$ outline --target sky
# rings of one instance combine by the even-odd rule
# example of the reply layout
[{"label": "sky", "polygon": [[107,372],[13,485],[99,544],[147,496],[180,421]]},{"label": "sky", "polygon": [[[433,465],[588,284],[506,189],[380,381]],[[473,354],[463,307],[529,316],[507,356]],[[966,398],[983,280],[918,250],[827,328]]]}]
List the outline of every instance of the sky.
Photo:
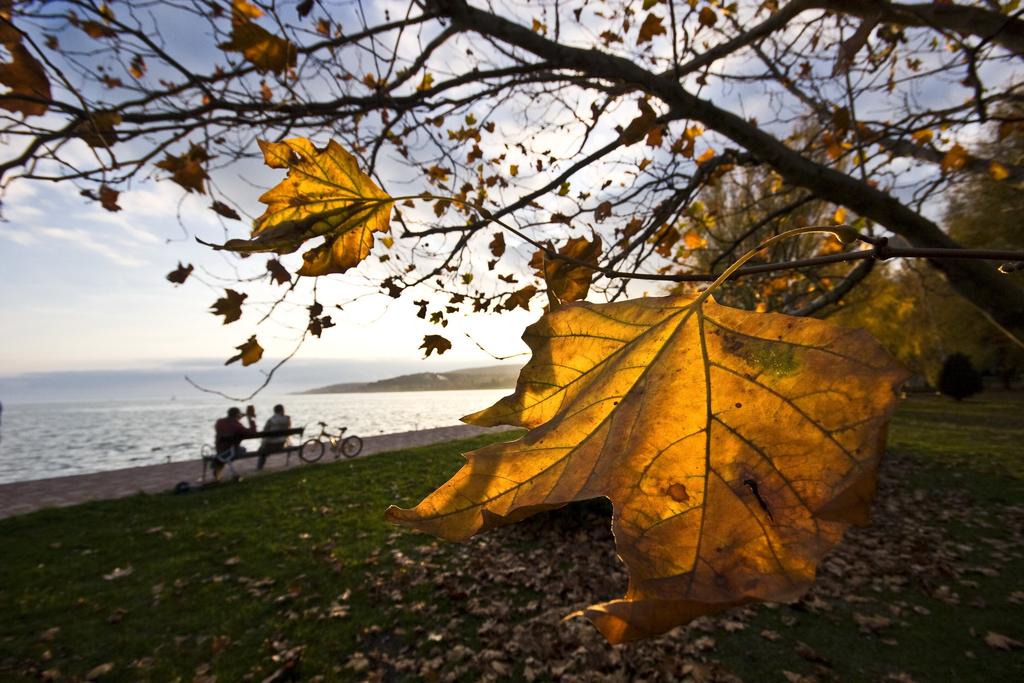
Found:
[{"label": "sky", "polygon": [[[257,304],[236,323],[225,325],[207,309],[223,292],[223,284],[202,269],[228,275],[225,257],[193,241],[178,222],[179,212],[189,232],[217,241],[222,229],[207,206],[210,198],[186,195],[173,183],[143,182],[122,195],[120,213],[105,212],[68,185],[14,184],[4,199],[4,222],[0,224],[0,323],[0,376],[57,371],[136,370],[167,367],[187,361],[202,363],[225,358],[250,335],[261,310],[258,287],[251,298]],[[326,303],[364,296],[331,312],[338,325],[307,341],[295,357],[301,360],[365,361],[378,369],[379,377],[388,376],[386,360],[425,370],[493,364],[496,360],[464,335],[471,329],[473,338],[497,357],[525,351],[519,336],[534,317],[521,312],[496,316],[476,316],[471,322],[455,315],[444,331],[416,317],[411,292],[397,302],[384,294],[367,294],[368,288],[356,279],[321,284],[320,299]],[[231,366],[237,377],[259,379],[258,372],[293,350],[306,311],[285,311],[259,329],[259,340],[266,350],[263,362],[250,368]],[[420,361],[423,352],[418,347],[424,334],[442,332],[455,344],[442,360]],[[164,278],[180,261],[197,265],[197,273],[180,287]],[[330,377],[327,381],[345,381],[346,377]],[[236,223],[236,234],[247,229]]]},{"label": "sky", "polygon": [[[195,243],[194,236],[213,242],[247,235],[249,222],[224,221],[209,210],[210,197],[184,193],[178,185],[140,177],[121,192],[119,213],[106,212],[70,184],[13,183],[4,196],[0,244],[0,378],[22,377],[17,386],[46,385],[39,373],[58,373],[64,385],[93,381],[104,370],[169,373],[181,384],[182,367],[201,368],[216,388],[229,388],[236,392],[259,385],[266,370],[293,350],[308,317],[301,305],[278,309],[271,321],[255,326],[279,290],[270,285],[245,287],[250,293],[242,320],[226,326],[208,310],[237,266],[242,277],[261,274],[266,258],[260,255],[243,262]],[[398,301],[380,293],[363,274],[380,268],[373,263],[383,251],[379,247],[355,274],[321,279],[317,296],[338,325],[305,343],[296,354],[294,366],[316,378],[316,367],[329,374],[334,361],[338,370],[321,383],[376,379],[402,372],[488,365],[511,355],[509,362],[525,362],[527,349],[519,336],[539,315],[539,302],[532,313],[520,310],[499,315],[452,314],[444,330],[417,317],[414,302],[425,293],[408,290]],[[222,196],[230,197],[250,218],[263,212],[257,196],[283,178],[283,172],[244,162],[217,176]],[[221,363],[255,331],[266,352],[263,362],[249,368]],[[425,334],[444,334],[454,345],[444,356],[424,360],[419,346]],[[722,93],[736,101],[747,116],[768,105],[753,92]],[[195,264],[196,270],[183,286],[174,286],[164,278],[179,262]],[[200,40],[183,52],[203,72],[210,41]],[[626,124],[637,113],[631,100],[618,113]],[[535,140],[538,145],[570,144],[550,130],[551,141]],[[176,37],[197,41],[199,35],[171,28]],[[65,39],[91,44],[84,34],[72,32]],[[16,148],[0,142],[4,158]],[[91,154],[83,142],[76,153]]]}]

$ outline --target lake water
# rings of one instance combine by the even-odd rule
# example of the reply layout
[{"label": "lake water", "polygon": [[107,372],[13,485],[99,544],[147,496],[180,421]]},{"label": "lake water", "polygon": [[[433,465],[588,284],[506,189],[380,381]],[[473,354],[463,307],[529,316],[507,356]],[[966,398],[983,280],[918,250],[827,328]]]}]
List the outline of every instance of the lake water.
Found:
[{"label": "lake water", "polygon": [[[213,423],[233,404],[222,399],[201,397],[182,399],[4,404],[0,429],[0,483],[38,479],[197,459],[203,445],[213,442]],[[319,434],[318,421],[326,421],[334,432],[339,425],[349,426],[349,433],[366,436],[453,425],[458,423],[461,416],[487,407],[512,390],[490,390],[273,396],[259,395],[252,401],[257,411],[257,426],[261,428],[277,402],[284,404],[294,426],[306,426],[306,437]]]}]

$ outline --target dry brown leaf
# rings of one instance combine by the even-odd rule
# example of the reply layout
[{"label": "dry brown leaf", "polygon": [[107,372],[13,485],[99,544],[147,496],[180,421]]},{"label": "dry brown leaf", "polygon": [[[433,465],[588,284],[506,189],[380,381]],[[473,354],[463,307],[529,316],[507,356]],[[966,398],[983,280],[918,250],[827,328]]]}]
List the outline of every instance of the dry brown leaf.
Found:
[{"label": "dry brown leaf", "polygon": [[489,244],[489,250],[496,260],[502,257],[505,251],[506,247],[505,241],[503,233],[499,232],[494,235],[494,236]]},{"label": "dry brown leaf", "polygon": [[183,284],[194,270],[194,266],[191,264],[185,266],[179,261],[177,268],[166,275],[166,279],[170,282],[176,284]]},{"label": "dry brown leaf", "polygon": [[425,349],[425,357],[429,357],[435,350],[439,356],[451,349],[452,345],[450,341],[439,335],[428,334],[423,337],[423,342],[419,348]]},{"label": "dry brown leaf", "polygon": [[[602,248],[600,237],[595,235],[593,241],[582,237],[570,239],[555,255],[543,261],[543,275],[549,291],[560,301],[583,300],[587,295]],[[594,268],[576,263],[581,262],[595,266]]]},{"label": "dry brown leaf", "polygon": [[254,223],[252,240],[229,240],[222,248],[244,253],[261,252],[292,253],[309,240],[324,236],[325,242],[303,254],[304,265],[297,271],[300,276],[315,276],[346,271],[364,260],[373,248],[373,232],[388,232],[393,200],[376,185],[370,177],[360,171],[355,158],[332,140],[325,149],[318,149],[306,138],[294,138],[279,143],[259,141],[267,165],[274,168],[288,168],[288,177],[259,198],[268,207]]},{"label": "dry brown leaf", "polygon": [[536,286],[528,285],[509,295],[505,302],[500,306],[505,310],[513,311],[516,307],[529,311],[529,303],[538,290]]},{"label": "dry brown leaf", "polygon": [[237,320],[241,317],[241,305],[248,296],[246,293],[240,293],[232,289],[225,289],[225,296],[218,299],[211,305],[211,312],[215,315],[220,315],[224,316],[223,324],[228,324]]},{"label": "dry brown leaf", "polygon": [[667,34],[667,30],[664,25],[661,17],[650,12],[646,17],[640,28],[637,39],[637,46],[647,42],[651,42],[654,36]]},{"label": "dry brown leaf", "polygon": [[104,184],[101,184],[98,195],[101,206],[105,209],[112,212],[116,212],[122,209],[117,203],[120,192],[115,190]]},{"label": "dry brown leaf", "polygon": [[817,564],[851,523],[865,523],[887,426],[905,372],[866,332],[841,329],[820,320],[751,313],[681,296],[604,304],[570,303],[555,309],[525,331],[524,339],[534,352],[512,395],[463,420],[478,425],[514,424],[532,429],[519,441],[493,445],[467,454],[467,463],[452,479],[411,510],[388,509],[390,520],[456,541],[573,501],[605,496],[613,502],[616,549],[631,574],[626,597],[588,608],[585,613],[612,643],[657,634],[701,615],[757,600],[784,602],[796,599],[812,584]]},{"label": "dry brown leaf", "polygon": [[240,215],[230,206],[218,200],[214,200],[209,208],[221,216],[231,219],[241,220]]},{"label": "dry brown leaf", "polygon": [[92,147],[101,148],[109,148],[118,140],[115,128],[122,120],[121,114],[110,111],[92,113],[89,119],[78,124],[75,129],[78,137]]},{"label": "dry brown leaf", "polygon": [[114,669],[114,664],[111,662],[107,662],[96,666],[86,673],[85,678],[86,681],[95,681],[111,673]]},{"label": "dry brown leaf", "polygon": [[1024,643],[1005,635],[992,631],[988,631],[984,637],[985,642],[990,648],[1008,651],[1024,647]]},{"label": "dry brown leaf", "polygon": [[21,42],[6,44],[12,62],[0,64],[0,83],[11,89],[0,102],[0,107],[9,111],[22,114],[26,116],[41,115],[47,111],[51,97],[50,83],[43,66]]},{"label": "dry brown leaf", "polygon": [[188,152],[177,156],[166,154],[164,159],[156,164],[157,167],[172,172],[171,180],[190,192],[205,193],[204,181],[209,177],[206,172],[203,165],[211,158],[204,148],[194,144],[192,144]]},{"label": "dry brown leaf", "polygon": [[218,45],[221,50],[241,52],[247,61],[251,62],[260,73],[269,71],[279,74],[296,65],[297,53],[295,45],[288,40],[272,34],[255,23],[253,19],[257,18],[263,13],[250,3],[235,1],[233,8],[231,40]]},{"label": "dry brown leaf", "polygon": [[279,260],[275,259],[270,259],[267,263],[266,267],[272,281],[273,281],[277,284],[291,284],[291,275]]}]

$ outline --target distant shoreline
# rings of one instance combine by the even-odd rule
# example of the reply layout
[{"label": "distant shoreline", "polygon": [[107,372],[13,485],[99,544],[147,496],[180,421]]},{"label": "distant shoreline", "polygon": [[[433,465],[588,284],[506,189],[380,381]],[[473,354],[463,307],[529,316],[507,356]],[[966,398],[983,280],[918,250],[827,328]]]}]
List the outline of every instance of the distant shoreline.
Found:
[{"label": "distant shoreline", "polygon": [[431,372],[403,375],[373,382],[341,383],[323,386],[303,391],[294,392],[290,395],[308,395],[428,391],[479,390],[494,390],[511,389],[515,386],[520,370],[518,366],[498,365],[445,372]]},{"label": "distant shoreline", "polygon": [[291,392],[287,394],[291,396],[312,395],[379,393],[399,393],[449,391],[496,390],[506,389],[511,390],[515,388],[515,384],[500,384],[502,385],[466,387],[458,386],[420,387],[401,389],[388,387],[372,388],[345,389],[333,390],[319,389]]}]

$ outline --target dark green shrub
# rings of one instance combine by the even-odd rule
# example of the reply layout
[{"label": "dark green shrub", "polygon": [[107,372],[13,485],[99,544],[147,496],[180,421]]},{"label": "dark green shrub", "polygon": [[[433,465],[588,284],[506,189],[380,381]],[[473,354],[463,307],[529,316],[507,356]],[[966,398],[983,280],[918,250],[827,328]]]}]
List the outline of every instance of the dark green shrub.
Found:
[{"label": "dark green shrub", "polygon": [[959,401],[982,391],[983,387],[982,378],[979,372],[975,369],[970,360],[966,355],[959,353],[953,353],[945,359],[939,378],[938,387],[940,392]]}]

